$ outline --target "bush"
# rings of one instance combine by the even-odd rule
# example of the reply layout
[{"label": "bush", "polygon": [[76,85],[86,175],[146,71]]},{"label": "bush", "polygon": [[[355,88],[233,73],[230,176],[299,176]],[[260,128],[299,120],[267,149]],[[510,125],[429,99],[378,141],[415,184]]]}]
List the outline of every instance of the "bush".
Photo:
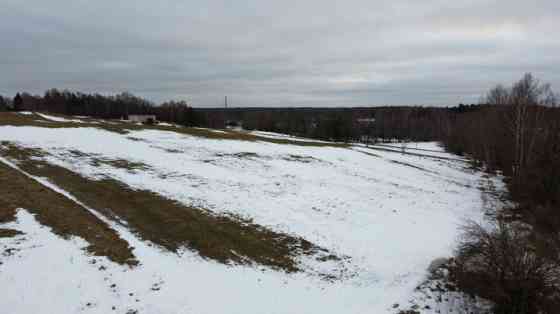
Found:
[{"label": "bush", "polygon": [[157,124],[157,121],[152,118],[148,118],[147,120],[143,122],[143,124],[148,125],[153,125]]},{"label": "bush", "polygon": [[515,222],[506,223],[497,222],[487,228],[471,221],[464,229],[464,236],[460,243],[455,261],[451,271],[451,278],[462,291],[487,299],[495,303],[494,312],[500,314],[560,313],[559,268],[555,260],[538,253],[531,236],[532,230],[526,225]]}]

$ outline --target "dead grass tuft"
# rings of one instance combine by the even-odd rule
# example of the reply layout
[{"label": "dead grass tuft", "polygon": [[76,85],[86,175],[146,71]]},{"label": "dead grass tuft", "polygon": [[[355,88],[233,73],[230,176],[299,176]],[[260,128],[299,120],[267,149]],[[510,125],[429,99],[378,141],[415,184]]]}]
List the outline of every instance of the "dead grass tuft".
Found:
[{"label": "dead grass tuft", "polygon": [[20,231],[12,229],[0,229],[0,238],[9,238],[13,237],[24,234]]},{"label": "dead grass tuft", "polygon": [[150,170],[151,168],[150,166],[144,163],[140,162],[133,162],[122,159],[115,159],[95,158],[91,158],[91,165],[98,167],[101,165],[107,165],[111,166],[115,168],[128,170],[130,172],[134,172],[137,170]]},{"label": "dead grass tuft", "polygon": [[306,156],[298,155],[291,154],[286,156],[283,159],[287,161],[299,162],[304,163],[309,163],[321,161],[318,159],[310,156]]}]

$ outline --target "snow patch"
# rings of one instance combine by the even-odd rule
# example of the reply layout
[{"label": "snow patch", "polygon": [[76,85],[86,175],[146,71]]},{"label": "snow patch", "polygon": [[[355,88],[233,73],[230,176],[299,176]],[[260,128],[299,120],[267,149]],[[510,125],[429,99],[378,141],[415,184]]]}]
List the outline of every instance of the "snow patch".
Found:
[{"label": "snow patch", "polygon": [[74,119],[68,119],[60,117],[57,117],[37,112],[36,114],[47,120],[53,121],[56,122],[70,122],[79,123],[83,123],[83,121],[82,120]]}]

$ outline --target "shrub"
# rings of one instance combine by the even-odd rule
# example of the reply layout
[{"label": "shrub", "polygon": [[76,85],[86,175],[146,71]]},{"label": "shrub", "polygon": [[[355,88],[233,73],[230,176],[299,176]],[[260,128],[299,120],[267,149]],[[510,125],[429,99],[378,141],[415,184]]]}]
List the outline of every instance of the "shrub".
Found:
[{"label": "shrub", "polygon": [[464,235],[458,248],[457,256],[451,271],[451,278],[462,291],[488,299],[495,303],[494,312],[500,314],[560,313],[560,296],[558,286],[560,275],[558,264],[552,259],[539,254],[531,238],[532,231],[527,225],[515,222],[496,222],[487,227],[471,222],[464,227]]}]

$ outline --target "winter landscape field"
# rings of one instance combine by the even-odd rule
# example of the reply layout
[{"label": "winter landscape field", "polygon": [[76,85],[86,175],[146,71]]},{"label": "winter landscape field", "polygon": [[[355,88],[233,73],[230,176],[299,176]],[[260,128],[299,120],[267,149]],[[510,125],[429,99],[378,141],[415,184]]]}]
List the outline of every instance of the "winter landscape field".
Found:
[{"label": "winter landscape field", "polygon": [[462,294],[446,292],[443,298],[432,295],[433,289],[421,289],[430,279],[429,267],[434,261],[451,256],[462,224],[467,220],[481,221],[488,209],[500,206],[497,193],[503,189],[502,179],[474,170],[466,159],[445,152],[436,142],[376,146],[329,143],[271,133],[189,128],[170,125],[147,126],[122,122],[24,112],[0,114],[0,308],[1,313],[396,313],[420,307],[426,313],[461,312]]}]

